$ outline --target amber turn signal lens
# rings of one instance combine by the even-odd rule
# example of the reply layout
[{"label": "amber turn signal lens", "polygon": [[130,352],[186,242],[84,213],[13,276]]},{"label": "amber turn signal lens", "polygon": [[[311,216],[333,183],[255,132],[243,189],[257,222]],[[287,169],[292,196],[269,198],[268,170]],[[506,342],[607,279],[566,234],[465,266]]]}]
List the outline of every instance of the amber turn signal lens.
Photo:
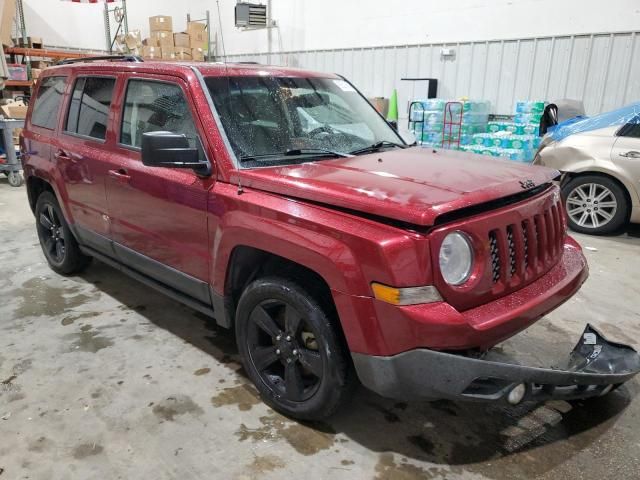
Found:
[{"label": "amber turn signal lens", "polygon": [[442,301],[442,298],[436,288],[431,286],[400,288],[392,287],[374,282],[371,285],[374,296],[377,299],[395,305],[410,305]]},{"label": "amber turn signal lens", "polygon": [[400,289],[384,285],[377,283],[372,283],[372,288],[375,298],[395,305],[398,305],[400,301]]}]

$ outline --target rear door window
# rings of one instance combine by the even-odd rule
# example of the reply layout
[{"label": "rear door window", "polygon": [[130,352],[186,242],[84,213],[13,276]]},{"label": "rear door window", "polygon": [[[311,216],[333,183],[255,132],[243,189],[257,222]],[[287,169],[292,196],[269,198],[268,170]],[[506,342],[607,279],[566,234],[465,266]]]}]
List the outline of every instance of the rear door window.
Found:
[{"label": "rear door window", "polygon": [[65,130],[70,133],[102,140],[106,138],[108,116],[116,78],[92,77],[81,77],[76,80],[68,112]]},{"label": "rear door window", "polygon": [[38,89],[31,117],[31,123],[37,126],[53,130],[56,128],[59,109],[62,101],[66,81],[66,77],[60,76],[51,76],[42,80]]}]

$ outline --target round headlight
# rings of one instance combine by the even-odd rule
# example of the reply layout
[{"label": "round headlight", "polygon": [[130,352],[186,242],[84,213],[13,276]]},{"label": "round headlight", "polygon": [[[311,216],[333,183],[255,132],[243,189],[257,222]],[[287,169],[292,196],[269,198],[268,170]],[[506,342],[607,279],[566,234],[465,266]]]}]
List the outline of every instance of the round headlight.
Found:
[{"label": "round headlight", "polygon": [[456,231],[447,235],[442,243],[439,254],[439,264],[441,273],[444,279],[448,284],[456,286],[462,284],[468,280],[472,272],[473,260],[473,252],[469,238],[462,232]]}]

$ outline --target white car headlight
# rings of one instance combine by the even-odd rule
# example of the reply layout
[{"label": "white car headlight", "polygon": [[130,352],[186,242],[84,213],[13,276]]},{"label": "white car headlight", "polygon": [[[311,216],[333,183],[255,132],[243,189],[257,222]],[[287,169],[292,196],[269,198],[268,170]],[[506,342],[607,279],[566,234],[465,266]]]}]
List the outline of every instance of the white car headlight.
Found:
[{"label": "white car headlight", "polygon": [[447,235],[443,241],[439,253],[439,261],[440,271],[444,279],[448,284],[456,286],[463,284],[468,280],[472,272],[473,264],[473,251],[470,240],[467,235],[459,231],[455,231]]}]

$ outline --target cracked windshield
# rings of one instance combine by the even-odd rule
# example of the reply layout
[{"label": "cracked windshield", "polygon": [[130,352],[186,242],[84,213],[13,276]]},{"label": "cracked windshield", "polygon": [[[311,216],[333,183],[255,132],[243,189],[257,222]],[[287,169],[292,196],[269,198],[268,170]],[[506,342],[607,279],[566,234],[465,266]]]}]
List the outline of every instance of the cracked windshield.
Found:
[{"label": "cracked windshield", "polygon": [[335,158],[372,152],[385,148],[402,148],[407,147],[400,137],[377,113],[371,105],[345,80],[324,78],[272,77],[208,77],[206,81],[230,144],[242,167],[290,164],[326,158]]}]

